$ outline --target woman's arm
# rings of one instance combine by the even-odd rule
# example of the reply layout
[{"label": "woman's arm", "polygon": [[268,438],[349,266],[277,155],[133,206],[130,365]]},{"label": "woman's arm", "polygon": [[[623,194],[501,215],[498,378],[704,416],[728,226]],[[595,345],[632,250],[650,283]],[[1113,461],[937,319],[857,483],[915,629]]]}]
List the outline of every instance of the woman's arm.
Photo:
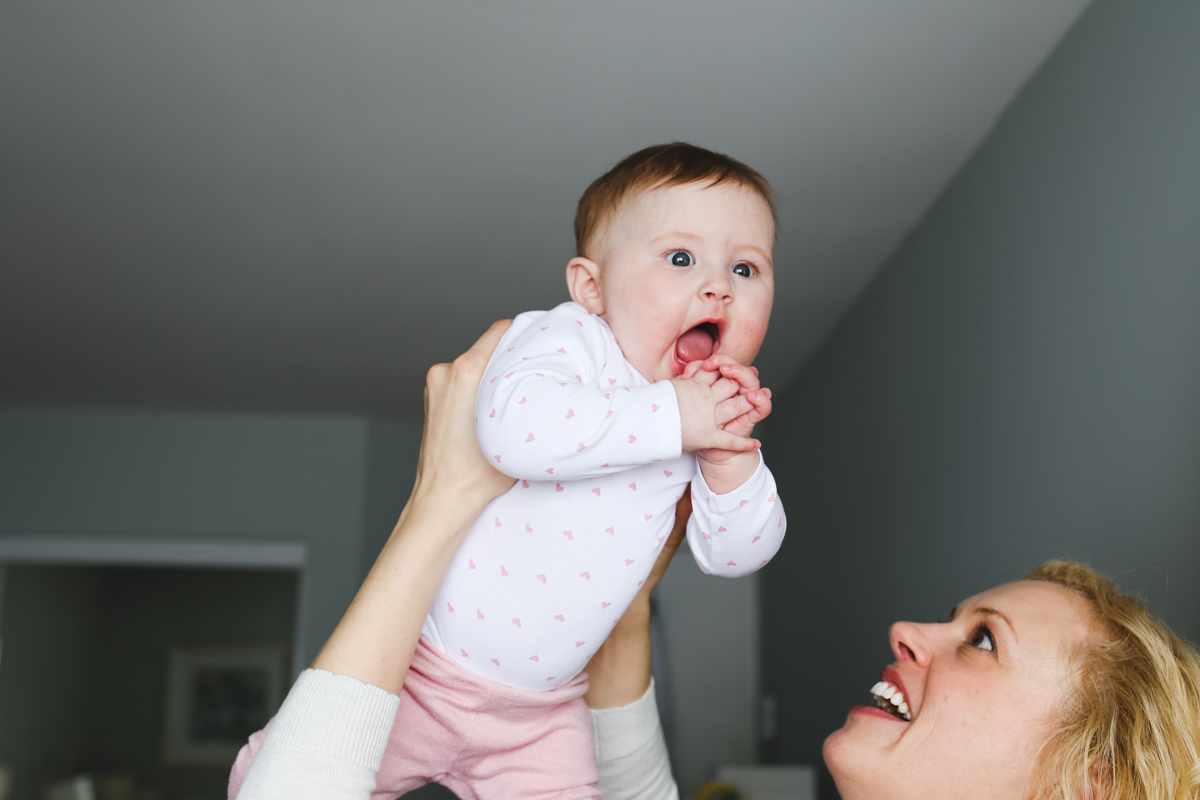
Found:
[{"label": "woman's arm", "polygon": [[651,679],[650,602],[651,591],[663,575],[684,537],[691,508],[690,492],[677,503],[674,528],[642,588],[609,637],[587,665],[589,688],[585,699],[591,709],[600,789],[606,800],[677,800],[678,792],[672,776]]},{"label": "woman's arm", "polygon": [[311,666],[352,677],[395,694],[400,691],[423,624],[445,572],[474,519],[489,501],[511,487],[515,480],[500,473],[486,461],[475,438],[474,403],[477,386],[491,354],[511,321],[495,323],[471,349],[450,364],[438,364],[427,375],[425,422],[414,489],[393,532],[343,618]]},{"label": "woman's arm", "polygon": [[249,800],[313,798],[328,800],[368,800],[398,708],[398,698],[427,612],[450,561],[475,517],[491,499],[508,489],[514,481],[494,470],[485,460],[474,437],[473,408],[477,386],[490,355],[509,323],[500,321],[454,363],[434,366],[427,375],[425,424],[414,489],[396,527],[353,602],[309,669],[300,675],[268,729],[254,735],[240,753],[231,773],[228,797]]}]

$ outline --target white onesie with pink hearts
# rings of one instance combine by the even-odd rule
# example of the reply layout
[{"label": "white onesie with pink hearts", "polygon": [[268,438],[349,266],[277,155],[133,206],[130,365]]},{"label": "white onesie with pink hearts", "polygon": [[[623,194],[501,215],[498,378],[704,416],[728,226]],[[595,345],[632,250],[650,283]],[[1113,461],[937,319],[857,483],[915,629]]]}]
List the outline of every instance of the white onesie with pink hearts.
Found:
[{"label": "white onesie with pink hearts", "polygon": [[743,485],[725,495],[714,495],[700,474],[695,454],[681,452],[681,422],[674,388],[668,380],[651,384],[626,361],[608,324],[570,301],[552,310],[521,313],[506,333],[488,365],[476,398],[477,433],[481,447],[502,472],[519,479],[512,489],[491,502],[474,523],[449,568],[422,633],[439,650],[470,671],[496,683],[540,692],[561,686],[580,673],[640,589],[673,525],[675,504],[690,483],[694,509],[686,531],[691,552],[703,572],[728,577],[744,576],[764,566],[780,547],[787,523],[772,475],[763,462]]}]

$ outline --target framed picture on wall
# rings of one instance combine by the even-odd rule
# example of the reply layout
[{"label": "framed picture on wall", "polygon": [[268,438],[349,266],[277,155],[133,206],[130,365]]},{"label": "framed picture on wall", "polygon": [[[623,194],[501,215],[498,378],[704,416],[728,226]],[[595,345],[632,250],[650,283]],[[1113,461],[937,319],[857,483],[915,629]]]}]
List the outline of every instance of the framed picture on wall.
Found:
[{"label": "framed picture on wall", "polygon": [[168,655],[163,750],[164,762],[169,765],[229,765],[252,733],[262,728],[276,711],[283,700],[288,649],[283,643],[201,647],[172,647]]}]

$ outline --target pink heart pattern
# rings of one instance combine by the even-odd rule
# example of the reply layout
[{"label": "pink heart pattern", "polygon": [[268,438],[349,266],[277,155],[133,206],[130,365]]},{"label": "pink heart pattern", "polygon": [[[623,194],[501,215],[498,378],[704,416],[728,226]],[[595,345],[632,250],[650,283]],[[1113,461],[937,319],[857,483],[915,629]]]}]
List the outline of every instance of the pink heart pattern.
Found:
[{"label": "pink heart pattern", "polygon": [[574,409],[568,409],[566,415],[565,419],[570,419],[576,416],[574,411],[572,410]]},{"label": "pink heart pattern", "polygon": [[555,619],[561,622],[565,622],[565,616],[560,614],[556,615],[554,615],[554,619]]},{"label": "pink heart pattern", "polygon": [[538,580],[544,584],[548,582],[547,581],[545,574],[539,574],[536,576]]},{"label": "pink heart pattern", "polygon": [[478,619],[485,619],[485,616],[481,610],[477,609],[477,615]]},{"label": "pink heart pattern", "polygon": [[609,527],[605,529],[606,532],[611,535],[615,535],[615,531],[613,527]]},{"label": "pink heart pattern", "polygon": [[530,533],[534,532],[532,527],[528,522],[527,524],[526,522],[525,527],[526,532]]},{"label": "pink heart pattern", "polygon": [[598,497],[601,496],[601,489],[597,487],[591,490],[594,495]]},{"label": "pink heart pattern", "polygon": [[625,558],[625,565],[628,566],[633,564],[634,563],[634,559]]},{"label": "pink heart pattern", "polygon": [[519,618],[515,618],[511,620],[513,621],[512,622],[516,627],[521,628],[522,626],[521,621]]},{"label": "pink heart pattern", "polygon": [[501,566],[500,571],[502,577],[506,577],[510,574],[509,573],[504,566]]},{"label": "pink heart pattern", "polygon": [[527,436],[525,440],[526,443],[532,442],[535,438],[533,433],[531,431]]},{"label": "pink heart pattern", "polygon": [[447,605],[449,613],[454,613],[455,610],[453,606],[448,601]]},{"label": "pink heart pattern", "polygon": [[573,540],[573,535],[571,531],[567,530],[563,531],[563,535],[569,540]]},{"label": "pink heart pattern", "polygon": [[498,659],[493,658],[491,661],[494,665],[499,666],[500,666],[500,663]]}]

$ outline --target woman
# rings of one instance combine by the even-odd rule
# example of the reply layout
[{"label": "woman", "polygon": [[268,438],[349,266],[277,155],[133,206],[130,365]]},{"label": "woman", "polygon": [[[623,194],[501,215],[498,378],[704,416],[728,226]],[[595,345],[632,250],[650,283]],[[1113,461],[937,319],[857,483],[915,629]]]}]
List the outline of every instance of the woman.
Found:
[{"label": "woman", "polygon": [[[895,659],[874,689],[876,705],[852,709],[845,726],[827,739],[824,756],[843,798],[1104,798],[1108,800],[1200,800],[1200,657],[1134,601],[1085,566],[1052,561],[1022,581],[993,589],[959,604],[948,624],[894,624],[890,638]],[[478,511],[513,482],[487,465],[474,439],[473,402],[480,374],[507,324],[499,323],[452,365],[437,365],[428,374],[425,427],[416,484],[400,521],[355,600],[312,666],[293,687],[249,773],[245,750],[231,778],[231,796],[365,798],[371,793],[402,685],[425,615],[451,557]],[[607,799],[676,797],[654,706],[650,676],[649,593],[677,548],[689,509],[680,507],[676,529],[645,587],[587,668],[601,789]]]}]

